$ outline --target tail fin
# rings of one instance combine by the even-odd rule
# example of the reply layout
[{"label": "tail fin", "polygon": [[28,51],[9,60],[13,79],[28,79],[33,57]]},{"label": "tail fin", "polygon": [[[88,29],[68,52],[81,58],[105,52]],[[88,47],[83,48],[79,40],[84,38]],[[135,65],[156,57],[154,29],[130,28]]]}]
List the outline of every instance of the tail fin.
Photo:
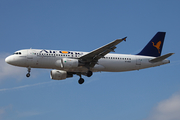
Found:
[{"label": "tail fin", "polygon": [[165,36],[166,32],[157,32],[156,34],[151,40],[143,49],[140,53],[136,54],[138,55],[149,56],[157,57],[161,55],[161,53],[163,46]]}]

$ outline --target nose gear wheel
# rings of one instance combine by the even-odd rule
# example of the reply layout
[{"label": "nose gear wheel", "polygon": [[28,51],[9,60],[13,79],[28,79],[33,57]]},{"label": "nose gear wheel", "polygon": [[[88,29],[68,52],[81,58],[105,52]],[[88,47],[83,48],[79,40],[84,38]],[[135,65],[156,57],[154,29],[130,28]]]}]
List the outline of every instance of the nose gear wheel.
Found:
[{"label": "nose gear wheel", "polygon": [[27,71],[29,72],[26,74],[26,77],[30,77],[31,68],[29,66]]}]

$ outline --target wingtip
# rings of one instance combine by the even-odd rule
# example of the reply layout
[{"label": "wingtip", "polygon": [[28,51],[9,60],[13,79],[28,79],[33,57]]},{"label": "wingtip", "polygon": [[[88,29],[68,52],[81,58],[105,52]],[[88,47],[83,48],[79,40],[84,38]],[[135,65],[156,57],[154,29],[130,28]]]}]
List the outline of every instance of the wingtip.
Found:
[{"label": "wingtip", "polygon": [[126,38],[128,37],[124,37],[124,38],[121,39],[125,41],[126,41]]},{"label": "wingtip", "polygon": [[174,55],[176,53],[169,53],[169,55]]}]

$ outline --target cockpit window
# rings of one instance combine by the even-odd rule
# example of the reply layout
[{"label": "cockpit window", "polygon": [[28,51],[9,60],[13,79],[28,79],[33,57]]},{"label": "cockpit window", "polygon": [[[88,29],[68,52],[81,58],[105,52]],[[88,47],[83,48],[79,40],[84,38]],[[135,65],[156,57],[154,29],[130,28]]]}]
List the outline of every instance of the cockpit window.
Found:
[{"label": "cockpit window", "polygon": [[17,55],[21,55],[21,52],[16,52],[13,54]]}]

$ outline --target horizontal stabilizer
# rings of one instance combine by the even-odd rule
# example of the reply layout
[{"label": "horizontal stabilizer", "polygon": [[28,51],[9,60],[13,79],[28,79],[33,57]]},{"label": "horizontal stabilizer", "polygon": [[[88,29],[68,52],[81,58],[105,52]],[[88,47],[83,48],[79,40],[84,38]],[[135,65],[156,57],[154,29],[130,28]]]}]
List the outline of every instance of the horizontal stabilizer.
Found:
[{"label": "horizontal stabilizer", "polygon": [[160,56],[150,60],[149,62],[153,63],[157,62],[162,61],[167,58],[174,54],[175,53],[170,53],[166,54],[162,56]]}]

